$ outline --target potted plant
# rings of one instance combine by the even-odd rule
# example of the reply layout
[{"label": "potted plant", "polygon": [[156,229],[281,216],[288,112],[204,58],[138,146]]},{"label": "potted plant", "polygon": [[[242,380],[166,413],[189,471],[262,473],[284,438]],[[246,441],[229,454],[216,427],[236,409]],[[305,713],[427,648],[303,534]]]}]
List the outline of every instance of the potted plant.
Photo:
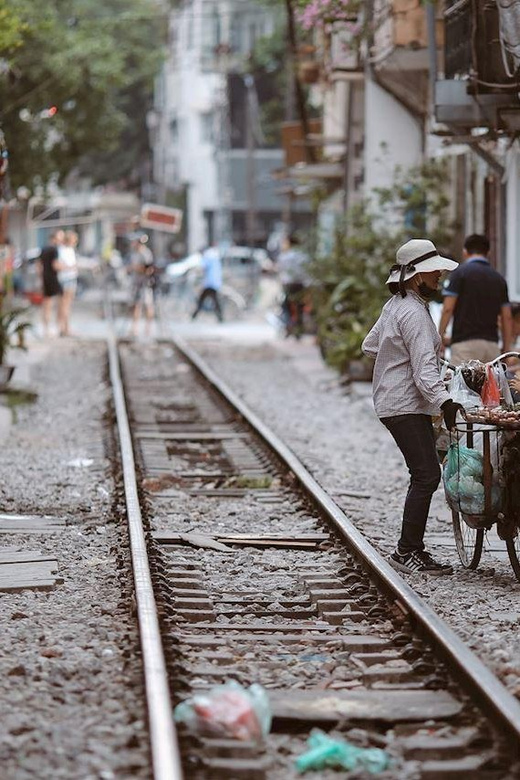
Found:
[{"label": "potted plant", "polygon": [[385,236],[375,226],[366,204],[361,204],[351,210],[345,222],[337,224],[331,245],[324,251],[317,250],[309,269],[314,280],[313,289],[314,308],[317,326],[317,339],[322,355],[328,363],[352,379],[371,380],[372,362],[364,358],[361,349],[361,344],[366,334],[376,320],[389,292],[384,285],[395,244]]},{"label": "potted plant", "polygon": [[325,232],[325,239],[318,235],[309,269],[313,282],[313,299],[317,330],[317,340],[324,359],[343,374],[352,379],[370,379],[373,362],[362,354],[361,345],[366,335],[377,319],[384,304],[390,294],[385,283],[398,246],[410,238],[429,236],[438,247],[450,246],[453,230],[449,217],[449,200],[445,193],[448,170],[444,161],[430,160],[407,171],[396,170],[392,186],[373,191],[373,200],[354,205],[342,219],[338,217],[334,230]]},{"label": "potted plant", "polygon": [[5,364],[6,353],[9,348],[26,349],[24,338],[26,329],[31,325],[28,321],[19,321],[19,316],[23,313],[23,309],[16,309],[6,310],[0,304],[0,390],[4,388],[11,378],[14,371],[14,367]]},{"label": "potted plant", "polygon": [[301,81],[306,84],[313,84],[318,82],[320,75],[320,65],[318,61],[313,59],[300,60],[298,67],[298,74]]}]

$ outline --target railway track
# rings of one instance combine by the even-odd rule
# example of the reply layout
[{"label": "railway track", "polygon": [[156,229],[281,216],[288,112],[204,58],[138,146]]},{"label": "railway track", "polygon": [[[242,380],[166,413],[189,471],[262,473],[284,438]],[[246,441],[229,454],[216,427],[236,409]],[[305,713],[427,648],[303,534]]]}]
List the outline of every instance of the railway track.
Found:
[{"label": "railway track", "polygon": [[[264,778],[268,780],[295,778],[294,759],[305,751],[308,734],[314,726],[363,746],[383,747],[392,759],[385,778],[510,778],[517,776],[520,727],[520,705],[487,669],[374,550],[295,457],[221,382],[187,346],[167,342],[145,346],[110,343],[109,350],[121,447],[147,693],[155,778]],[[177,731],[171,717],[172,705],[231,678],[245,685],[260,683],[268,692],[273,715],[273,729],[264,743],[192,736],[182,725]]]}]

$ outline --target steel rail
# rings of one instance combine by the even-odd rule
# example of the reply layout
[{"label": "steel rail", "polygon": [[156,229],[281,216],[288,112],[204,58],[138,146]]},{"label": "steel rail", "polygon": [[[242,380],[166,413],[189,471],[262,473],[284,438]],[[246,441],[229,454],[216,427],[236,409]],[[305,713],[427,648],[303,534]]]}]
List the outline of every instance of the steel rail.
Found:
[{"label": "steel rail", "polygon": [[135,461],[115,338],[111,335],[107,338],[110,371],[120,444],[131,551],[140,640],[142,650],[153,772],[154,780],[182,780],[183,776],[169,690],[168,680],[149,565],[135,474]]},{"label": "steel rail", "polygon": [[397,573],[356,528],[290,449],[205,362],[184,340],[177,337],[172,339],[174,344],[216,390],[224,398],[237,409],[241,416],[248,422],[295,476],[301,485],[324,512],[359,557],[397,602],[400,608],[413,617],[428,637],[458,671],[474,696],[486,706],[491,708],[504,727],[516,742],[517,750],[520,750],[520,704],[497,678],[454,632],[417,594]]}]

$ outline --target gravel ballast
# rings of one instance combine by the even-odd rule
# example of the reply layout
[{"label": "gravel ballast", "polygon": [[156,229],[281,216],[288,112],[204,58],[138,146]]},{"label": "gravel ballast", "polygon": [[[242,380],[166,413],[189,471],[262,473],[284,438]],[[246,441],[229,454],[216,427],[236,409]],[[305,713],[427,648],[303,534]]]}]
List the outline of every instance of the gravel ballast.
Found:
[{"label": "gravel ballast", "polygon": [[[145,708],[137,627],[132,609],[132,583],[122,498],[118,493],[110,458],[113,453],[111,395],[106,380],[106,349],[103,343],[62,341],[32,347],[29,388],[38,394],[35,403],[17,406],[10,426],[4,423],[12,411],[0,406],[0,513],[54,516],[65,520],[66,528],[34,534],[2,534],[0,546],[52,554],[58,561],[62,583],[47,592],[0,593],[0,684],[1,688],[0,751],[2,780],[146,778],[150,777]],[[295,452],[356,525],[385,556],[391,552],[397,538],[408,478],[401,454],[373,413],[369,385],[355,384],[347,391],[335,374],[324,367],[313,344],[309,340],[251,345],[216,340],[193,343],[214,369]],[[428,578],[418,575],[403,576],[502,679],[511,692],[520,697],[519,587],[507,560],[486,551],[477,572],[466,571],[459,565],[454,548],[446,545],[452,539],[450,514],[440,489],[433,500],[427,539],[433,549],[456,565],[453,577]]]},{"label": "gravel ballast", "polygon": [[[376,418],[371,401],[370,385],[358,383],[346,388],[335,373],[324,367],[314,345],[307,338],[302,342],[277,342],[253,346],[232,345],[215,341],[193,342],[193,346],[246,403],[288,444],[327,491],[331,493],[350,519],[385,556],[393,550],[399,533],[402,509],[408,481],[407,470],[401,455],[388,433]],[[514,695],[520,698],[520,620],[519,585],[505,556],[485,549],[478,571],[465,570],[460,564],[453,544],[450,513],[441,487],[434,496],[425,543],[436,553],[453,563],[455,571],[452,577],[428,577],[416,574],[403,575],[414,588],[452,627],[497,675]],[[505,543],[493,540],[493,547],[500,545],[505,554]]]},{"label": "gravel ballast", "polygon": [[52,532],[1,534],[0,547],[41,551],[57,558],[61,583],[48,592],[32,590],[0,594],[0,699],[3,707],[0,722],[0,774],[3,780],[63,779],[102,780],[118,777],[146,778],[150,776],[146,722],[137,626],[132,611],[132,583],[124,513],[118,500],[110,458],[114,448],[110,415],[111,393],[106,381],[106,349],[103,343],[54,342],[30,348],[29,386],[38,396],[34,403],[15,407],[16,420],[3,432],[0,453],[0,512],[64,518],[66,526]]}]

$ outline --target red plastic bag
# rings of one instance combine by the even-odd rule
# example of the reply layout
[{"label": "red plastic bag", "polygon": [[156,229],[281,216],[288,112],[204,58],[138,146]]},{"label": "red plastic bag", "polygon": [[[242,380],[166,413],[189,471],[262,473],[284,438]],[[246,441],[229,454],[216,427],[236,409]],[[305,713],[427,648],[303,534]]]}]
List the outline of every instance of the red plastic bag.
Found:
[{"label": "red plastic bag", "polygon": [[206,692],[201,692],[177,705],[174,712],[175,720],[184,723],[192,733],[221,737],[230,737],[242,740],[260,740],[269,733],[271,722],[271,713],[267,693],[260,685],[254,684],[246,689],[235,681],[229,681],[222,685],[216,686]]},{"label": "red plastic bag", "polygon": [[484,406],[492,408],[495,407],[500,406],[500,392],[498,384],[496,380],[494,372],[491,366],[487,364],[486,369],[486,378],[481,393],[482,402]]}]

